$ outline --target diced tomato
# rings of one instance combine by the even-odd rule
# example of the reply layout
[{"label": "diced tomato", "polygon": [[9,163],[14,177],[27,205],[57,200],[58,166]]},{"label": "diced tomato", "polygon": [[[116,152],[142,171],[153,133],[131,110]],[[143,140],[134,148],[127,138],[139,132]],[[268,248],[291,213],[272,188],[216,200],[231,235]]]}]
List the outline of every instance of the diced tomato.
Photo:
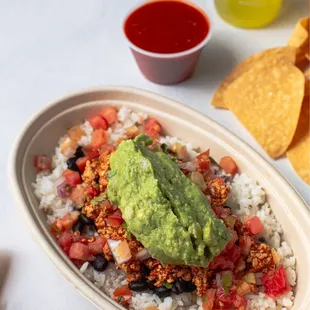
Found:
[{"label": "diced tomato", "polygon": [[227,245],[225,249],[222,253],[227,253],[231,248],[235,246],[236,241],[238,240],[238,236],[235,230],[230,229],[229,231],[232,236],[232,238]]},{"label": "diced tomato", "polygon": [[70,197],[71,201],[79,208],[83,207],[85,198],[84,189],[82,186],[78,186],[74,188],[73,188],[71,192]]},{"label": "diced tomato", "polygon": [[128,285],[124,285],[122,286],[117,288],[113,293],[114,297],[116,297],[116,298],[120,296],[132,296],[132,292],[129,288]]},{"label": "diced tomato", "polygon": [[239,244],[241,248],[242,253],[246,255],[248,255],[252,244],[252,240],[250,236],[245,235],[241,237],[240,236],[239,243]]},{"label": "diced tomato", "polygon": [[38,155],[34,157],[34,167],[39,171],[49,170],[51,169],[51,165],[52,161],[48,156]]},{"label": "diced tomato", "polygon": [[220,254],[212,260],[209,266],[209,268],[215,270],[215,269],[224,270],[233,270],[234,268],[234,263],[228,259],[224,256]]},{"label": "diced tomato", "polygon": [[85,132],[82,130],[80,126],[73,126],[73,127],[69,129],[68,134],[68,135],[72,141],[78,142],[81,138],[81,137],[85,135]]},{"label": "diced tomato", "polygon": [[109,124],[107,120],[101,115],[96,115],[94,116],[89,118],[88,120],[91,125],[94,129],[98,129],[103,128],[101,129],[107,130],[109,126]]},{"label": "diced tomato", "polygon": [[110,125],[114,123],[117,119],[118,118],[117,113],[117,112],[116,108],[112,107],[105,107],[101,113],[100,113],[107,121]]},{"label": "diced tomato", "polygon": [[58,241],[59,246],[63,249],[70,249],[71,246],[74,242],[73,234],[65,231],[65,232],[62,233],[59,238]]},{"label": "diced tomato", "polygon": [[59,218],[52,224],[53,230],[58,230],[61,232],[67,231],[71,229],[74,223],[77,221],[79,213],[78,211],[71,211],[73,212],[68,212],[63,218]]},{"label": "diced tomato", "polygon": [[73,171],[73,170],[68,169],[64,171],[62,176],[63,176],[67,184],[72,187],[76,187],[77,185],[81,183],[81,179],[80,175],[77,171]]},{"label": "diced tomato", "polygon": [[69,252],[69,257],[72,259],[80,260],[81,261],[86,261],[89,259],[90,253],[88,245],[78,242],[71,244],[71,246]]},{"label": "diced tomato", "polygon": [[88,245],[90,253],[90,254],[94,255],[101,254],[103,252],[103,248],[107,241],[107,239],[100,236],[97,236],[94,242],[89,243]]},{"label": "diced tomato", "polygon": [[149,118],[144,124],[144,130],[146,134],[152,138],[156,138],[157,134],[158,134],[162,131],[161,124],[160,126],[159,122],[152,118]]},{"label": "diced tomato", "polygon": [[97,150],[104,145],[107,141],[107,132],[103,129],[96,129],[92,134],[92,139],[91,143],[92,147],[93,150]]},{"label": "diced tomato", "polygon": [[96,196],[98,195],[96,194],[98,194],[96,189],[91,185],[89,185],[86,190],[87,195],[91,196],[92,198]]},{"label": "diced tomato", "polygon": [[231,214],[231,210],[228,208],[219,207],[215,206],[214,208],[213,206],[213,210],[218,218],[222,218],[223,219],[227,218],[227,216]]},{"label": "diced tomato", "polygon": [[230,309],[229,307],[232,307],[232,299],[230,295],[226,295],[223,287],[219,288],[218,287],[216,294],[216,300],[221,302],[225,308],[223,309],[226,309],[226,307]]},{"label": "diced tomato", "polygon": [[76,160],[76,164],[80,172],[83,173],[85,169],[87,161],[89,160],[88,156],[83,156],[85,157],[81,157]]},{"label": "diced tomato", "polygon": [[263,275],[261,280],[263,285],[265,289],[265,293],[272,298],[280,296],[286,293],[291,290],[291,288],[287,282],[285,271],[282,265],[278,268],[278,269],[269,271]]},{"label": "diced tomato", "polygon": [[216,289],[208,289],[205,296],[203,296],[202,301],[202,306],[203,310],[212,310],[213,308],[214,302],[216,291]]},{"label": "diced tomato", "polygon": [[248,220],[246,224],[249,231],[252,235],[256,235],[260,233],[264,230],[264,227],[259,218],[260,217],[254,216]]},{"label": "diced tomato", "polygon": [[236,245],[234,245],[230,250],[226,252],[225,256],[226,256],[228,260],[233,261],[231,262],[236,263],[239,259],[241,256],[241,251],[240,247],[239,247]]},{"label": "diced tomato", "polygon": [[236,308],[236,309],[241,310],[245,310],[247,306],[247,302],[244,296],[241,296],[237,294],[233,294],[232,296],[232,300],[233,304]]},{"label": "diced tomato", "polygon": [[106,144],[104,145],[100,148],[99,153],[102,154],[104,153],[109,154],[115,151],[115,149],[113,145],[109,144]]},{"label": "diced tomato", "polygon": [[209,156],[210,154],[210,150],[208,150],[203,152],[196,157],[197,159],[199,168],[206,171],[207,170],[209,170],[210,164],[210,160]]},{"label": "diced tomato", "polygon": [[110,217],[116,218],[123,219],[122,217],[122,213],[120,209],[118,208],[117,208]]},{"label": "diced tomato", "polygon": [[99,153],[98,150],[94,150],[90,147],[85,148],[83,150],[84,154],[88,157],[89,160],[91,160],[95,158],[99,157]]},{"label": "diced tomato", "polygon": [[122,214],[120,209],[117,209],[114,213],[107,217],[106,220],[106,224],[109,226],[115,227],[119,227],[124,221],[122,217]]},{"label": "diced tomato", "polygon": [[114,227],[118,227],[122,225],[120,224],[122,224],[124,220],[121,218],[113,218],[113,216],[109,216],[109,217],[105,219],[106,225],[109,226]]},{"label": "diced tomato", "polygon": [[229,156],[222,157],[219,163],[219,166],[227,173],[231,174],[233,176],[237,173],[238,169],[238,167],[235,161]]}]

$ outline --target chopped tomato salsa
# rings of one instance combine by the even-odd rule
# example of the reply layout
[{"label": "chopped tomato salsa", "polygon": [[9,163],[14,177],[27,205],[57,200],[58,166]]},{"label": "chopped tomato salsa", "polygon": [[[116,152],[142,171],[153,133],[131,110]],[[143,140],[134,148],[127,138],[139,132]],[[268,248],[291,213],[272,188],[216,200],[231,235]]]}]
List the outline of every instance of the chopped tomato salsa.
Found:
[{"label": "chopped tomato salsa", "polygon": [[197,158],[198,164],[200,169],[204,170],[208,170],[210,167],[210,150],[206,150],[208,151],[203,152],[197,156]]},{"label": "chopped tomato salsa", "polygon": [[106,238],[100,237],[102,236],[97,236],[94,241],[88,244],[89,250],[92,255],[95,255],[103,253],[103,248],[107,241]]},{"label": "chopped tomato salsa", "polygon": [[110,125],[117,121],[118,117],[117,114],[117,110],[113,107],[105,107],[101,113],[101,115],[108,123]]},{"label": "chopped tomato salsa", "polygon": [[156,138],[156,136],[160,133],[162,129],[160,124],[154,119],[150,119],[145,122],[144,127],[145,133],[152,138]]},{"label": "chopped tomato salsa", "polygon": [[71,244],[71,246],[69,252],[69,256],[72,260],[73,259],[81,261],[85,261],[89,260],[89,257],[90,253],[88,245],[78,242]]},{"label": "chopped tomato salsa", "polygon": [[262,232],[264,228],[263,224],[262,223],[259,218],[260,217],[254,216],[249,219],[248,220],[246,224],[249,230],[249,231],[252,235],[256,235]]},{"label": "chopped tomato salsa", "polygon": [[76,164],[80,172],[83,173],[85,169],[87,161],[89,160],[89,157],[87,156],[83,156],[85,157],[81,157],[76,160]]},{"label": "chopped tomato salsa", "polygon": [[95,151],[101,148],[107,141],[107,133],[104,129],[100,128],[101,129],[96,129],[92,134],[92,139],[91,143],[92,145],[92,149]]},{"label": "chopped tomato salsa", "polygon": [[63,176],[67,184],[72,187],[76,187],[77,185],[81,183],[82,180],[81,179],[80,175],[77,171],[73,171],[73,170],[68,169],[64,171]]},{"label": "chopped tomato salsa", "polygon": [[34,167],[39,171],[49,170],[51,169],[51,165],[52,161],[48,156],[38,155],[34,157]]},{"label": "chopped tomato salsa", "polygon": [[261,280],[263,285],[265,289],[265,293],[269,296],[273,298],[283,295],[289,291],[291,290],[291,288],[287,282],[285,271],[283,266],[280,266],[278,269],[274,270],[270,270],[266,273],[263,276]]},{"label": "chopped tomato salsa", "polygon": [[232,175],[233,176],[237,173],[238,169],[238,167],[235,161],[229,156],[222,157],[219,163],[220,167],[227,173]]},{"label": "chopped tomato salsa", "polygon": [[107,120],[101,115],[95,115],[88,120],[91,125],[94,129],[102,129],[107,130],[109,126],[109,124]]}]

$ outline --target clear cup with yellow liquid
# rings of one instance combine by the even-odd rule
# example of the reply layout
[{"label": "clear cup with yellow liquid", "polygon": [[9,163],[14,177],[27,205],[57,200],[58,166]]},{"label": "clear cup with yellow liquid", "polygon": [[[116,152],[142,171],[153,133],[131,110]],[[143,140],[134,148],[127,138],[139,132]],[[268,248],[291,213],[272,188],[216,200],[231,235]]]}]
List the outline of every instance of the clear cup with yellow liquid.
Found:
[{"label": "clear cup with yellow liquid", "polygon": [[271,23],[275,20],[278,15],[282,5],[282,0],[214,0],[215,6],[218,13],[225,21],[237,27],[246,28],[261,28]]}]

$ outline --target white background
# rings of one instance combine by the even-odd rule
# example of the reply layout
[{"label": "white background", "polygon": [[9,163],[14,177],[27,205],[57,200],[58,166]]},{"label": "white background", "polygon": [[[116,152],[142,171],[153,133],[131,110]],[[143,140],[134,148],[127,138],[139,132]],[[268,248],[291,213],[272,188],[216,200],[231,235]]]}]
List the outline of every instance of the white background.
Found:
[{"label": "white background", "polygon": [[7,251],[12,257],[12,267],[4,298],[7,310],[56,310],[60,309],[89,310],[95,308],[77,292],[60,274],[55,267],[32,240],[16,209],[8,192],[6,172],[10,146],[15,136],[32,113],[43,107],[50,101],[69,92],[93,86],[108,85],[129,85],[153,91],[168,96],[196,109],[212,118],[239,136],[257,150],[283,174],[309,203],[309,188],[295,174],[287,159],[271,161],[254,140],[230,112],[212,108],[209,103],[216,86],[232,68],[247,56],[267,48],[285,45],[297,19],[307,14],[306,0],[286,0],[281,15],[275,23],[261,30],[244,30],[234,28],[223,22],[216,14],[212,0],[194,1],[206,9],[213,20],[214,30],[213,37],[202,54],[196,73],[190,80],[175,86],[160,86],[152,84],[143,78],[137,68],[124,40],[121,29],[123,19],[126,13],[138,1],[132,0],[0,0],[0,131],[2,143],[0,154],[0,191],[1,195],[0,232],[0,251]]}]

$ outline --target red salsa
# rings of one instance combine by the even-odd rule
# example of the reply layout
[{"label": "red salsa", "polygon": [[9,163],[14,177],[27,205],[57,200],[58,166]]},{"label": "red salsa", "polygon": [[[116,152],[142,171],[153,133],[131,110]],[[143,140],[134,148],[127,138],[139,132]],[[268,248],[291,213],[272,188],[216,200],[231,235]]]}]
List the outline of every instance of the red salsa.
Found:
[{"label": "red salsa", "polygon": [[128,39],[135,45],[144,50],[156,53],[178,53],[193,48],[204,40],[209,31],[209,23],[205,15],[193,6],[180,1],[171,1],[157,1],[148,3],[134,11],[127,19],[124,26],[125,33]]}]

